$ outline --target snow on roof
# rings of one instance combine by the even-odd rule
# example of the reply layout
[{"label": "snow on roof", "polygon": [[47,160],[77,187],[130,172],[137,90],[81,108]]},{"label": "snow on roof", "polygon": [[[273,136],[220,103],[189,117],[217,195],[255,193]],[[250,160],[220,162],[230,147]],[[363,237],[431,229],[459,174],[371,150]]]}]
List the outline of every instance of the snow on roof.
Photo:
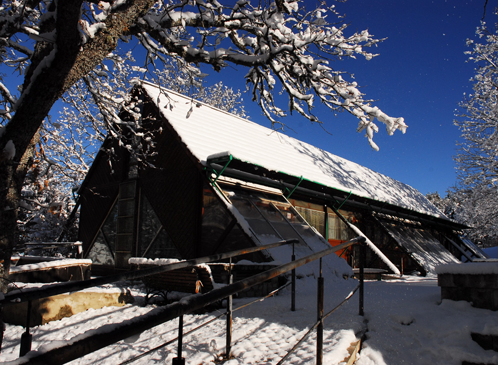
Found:
[{"label": "snow on roof", "polygon": [[193,154],[203,164],[207,164],[207,160],[215,155],[231,154],[239,160],[261,166],[271,171],[276,171],[298,177],[302,176],[306,179],[362,197],[388,203],[414,211],[442,218],[447,218],[417,190],[401,182],[301,141],[203,103],[195,101],[190,98],[143,81],[142,86]]}]

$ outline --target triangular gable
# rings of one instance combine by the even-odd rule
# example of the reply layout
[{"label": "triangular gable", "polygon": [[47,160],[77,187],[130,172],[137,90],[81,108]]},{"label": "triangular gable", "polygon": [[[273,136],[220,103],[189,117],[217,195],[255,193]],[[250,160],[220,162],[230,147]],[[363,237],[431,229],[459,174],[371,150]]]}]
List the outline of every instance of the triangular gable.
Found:
[{"label": "triangular gable", "polygon": [[145,82],[141,86],[158,106],[160,111],[176,131],[193,155],[202,163],[206,165],[210,156],[227,151],[238,159],[255,165],[259,165],[269,170],[282,172],[292,176],[302,176],[308,180],[364,198],[387,203],[438,218],[448,219],[417,190],[403,183],[298,140],[202,103],[193,100],[187,97]]}]

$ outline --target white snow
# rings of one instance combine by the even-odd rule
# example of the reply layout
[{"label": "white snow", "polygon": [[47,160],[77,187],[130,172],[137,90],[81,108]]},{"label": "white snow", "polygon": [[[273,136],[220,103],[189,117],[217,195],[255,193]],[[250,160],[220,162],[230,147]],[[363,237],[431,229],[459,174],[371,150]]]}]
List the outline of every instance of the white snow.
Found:
[{"label": "white snow", "polygon": [[486,274],[498,274],[498,261],[494,259],[494,262],[473,262],[457,264],[453,264],[441,265],[436,268],[436,274],[469,274],[473,275]]},{"label": "white snow", "polygon": [[92,265],[92,260],[88,259],[66,259],[64,260],[45,261],[39,263],[29,264],[12,267],[10,269],[10,273],[15,273],[27,271],[40,270],[54,268],[71,266],[82,265]]},{"label": "white snow", "polygon": [[[441,301],[436,278],[405,277],[396,280],[379,282],[370,280],[365,283],[365,317],[358,316],[358,293],[351,300],[325,320],[324,343],[324,364],[342,364],[350,344],[356,340],[362,330],[369,327],[357,365],[409,364],[414,365],[438,364],[445,365],[460,365],[463,360],[479,363],[497,363],[498,357],[496,352],[483,350],[471,338],[470,332],[498,335],[498,312],[474,308],[467,302]],[[279,295],[234,312],[233,328],[233,359],[225,363],[230,365],[255,364],[276,364],[285,354],[316,321],[316,280],[307,278],[297,281],[296,312],[290,312],[290,290],[286,289]],[[57,346],[100,327],[128,321],[138,316],[158,309],[153,305],[141,306],[143,293],[132,286],[132,292],[137,300],[135,305],[129,304],[123,307],[107,307],[100,310],[89,310],[64,319],[31,329],[34,350],[41,350],[42,346]],[[69,364],[119,364],[150,349],[173,339],[177,336],[178,320],[172,320],[134,337],[87,355]],[[223,316],[200,330],[184,337],[183,354],[188,365],[211,364],[224,352],[225,340],[225,321]],[[358,284],[353,280],[344,280],[341,284],[325,280],[325,314],[334,307]],[[7,325],[2,350],[1,359],[7,364],[18,358],[20,337],[24,330],[21,326]],[[315,364],[316,334],[311,335],[284,364]],[[177,351],[175,342],[137,360],[132,364],[171,363]],[[185,332],[221,314],[224,308],[211,313],[184,316]],[[234,299],[234,308],[253,299]]]},{"label": "white snow", "polygon": [[156,86],[143,81],[143,86],[153,101],[157,103],[161,112],[176,130],[184,143],[201,163],[206,164],[208,157],[224,155],[229,151],[237,159],[297,177],[303,176],[307,180],[312,181],[362,197],[392,204],[412,210],[438,217],[447,218],[417,190],[403,183],[320,149],[250,121],[243,119],[202,103],[200,107],[190,111],[191,99],[168,90],[168,98]]},{"label": "white snow", "polygon": [[133,257],[128,260],[129,264],[142,265],[166,265],[180,262],[180,260],[172,258],[159,258],[153,259],[147,258]]}]

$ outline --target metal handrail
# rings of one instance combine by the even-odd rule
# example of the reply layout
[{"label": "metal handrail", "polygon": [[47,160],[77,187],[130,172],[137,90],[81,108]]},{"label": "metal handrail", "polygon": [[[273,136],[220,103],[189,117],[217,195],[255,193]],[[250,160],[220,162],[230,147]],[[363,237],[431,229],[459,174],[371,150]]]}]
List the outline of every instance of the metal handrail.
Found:
[{"label": "metal handrail", "polygon": [[356,292],[359,288],[359,284],[343,301],[325,315],[310,328],[293,347],[289,350],[285,356],[281,358],[279,362],[275,365],[280,365],[284,363],[287,359],[312,333],[315,329],[317,329],[321,322],[329,316],[339,308],[351,298]]},{"label": "metal handrail", "polygon": [[[148,355],[153,352],[172,344],[173,343],[178,340],[178,336],[172,339],[147,351],[125,361],[118,365],[126,365],[132,363],[141,358]],[[260,302],[269,297],[273,296],[281,290],[287,287],[291,283],[289,282],[260,298],[258,298],[248,303],[239,306],[233,309],[233,312],[237,311],[253,304]],[[188,331],[182,335],[186,336],[202,328],[216,320],[226,315],[226,313],[222,313],[217,316]]]},{"label": "metal handrail", "polygon": [[[97,334],[86,337],[82,336],[73,340],[67,345],[31,357],[22,362],[29,364],[62,364],[71,361],[124,339],[141,333],[146,330],[173,319],[195,311],[246,289],[316,260],[349,246],[364,243],[364,237],[358,237],[345,243],[324,250],[244,279],[232,284],[211,291],[201,295],[194,295],[149,313],[120,325],[115,324],[102,326]],[[360,280],[360,289],[362,283]]]},{"label": "metal handrail", "polygon": [[0,305],[6,306],[48,297],[69,292],[79,291],[88,288],[108,284],[125,280],[131,280],[178,269],[185,268],[201,264],[233,257],[245,254],[252,253],[289,244],[299,243],[298,239],[291,239],[260,246],[237,250],[225,253],[212,255],[165,265],[144,269],[129,271],[124,273],[100,277],[88,280],[75,282],[69,282],[58,284],[44,286],[40,288],[27,289],[22,292],[17,291],[6,294],[3,299],[0,299]]}]

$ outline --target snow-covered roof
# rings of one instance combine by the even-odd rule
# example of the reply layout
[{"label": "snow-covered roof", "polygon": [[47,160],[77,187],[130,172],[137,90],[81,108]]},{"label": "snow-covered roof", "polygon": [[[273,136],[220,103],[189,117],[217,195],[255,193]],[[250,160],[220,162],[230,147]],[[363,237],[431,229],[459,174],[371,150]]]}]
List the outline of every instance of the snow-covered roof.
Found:
[{"label": "snow-covered roof", "polygon": [[414,211],[442,218],[447,218],[417,190],[412,187],[370,169],[298,140],[250,121],[233,115],[185,96],[159,87],[144,81],[142,86],[151,98],[158,106],[162,114],[166,118],[195,157],[204,165],[214,155],[228,153],[239,160],[266,168],[271,171],[275,171],[298,177],[302,176],[308,180],[361,197],[388,203]]}]

